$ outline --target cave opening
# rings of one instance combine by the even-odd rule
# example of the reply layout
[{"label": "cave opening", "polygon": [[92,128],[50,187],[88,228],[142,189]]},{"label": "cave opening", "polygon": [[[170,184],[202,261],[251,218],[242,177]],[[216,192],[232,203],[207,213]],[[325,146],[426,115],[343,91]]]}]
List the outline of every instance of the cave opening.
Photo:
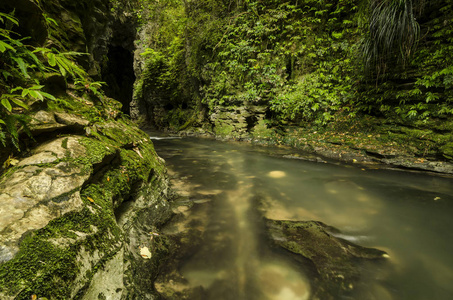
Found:
[{"label": "cave opening", "polygon": [[130,113],[130,105],[133,95],[133,87],[135,80],[135,75],[133,67],[133,54],[126,49],[120,46],[110,46],[107,54],[106,65],[102,71],[102,80],[108,84],[104,89],[106,95],[119,101],[122,103],[122,112],[129,115]]}]

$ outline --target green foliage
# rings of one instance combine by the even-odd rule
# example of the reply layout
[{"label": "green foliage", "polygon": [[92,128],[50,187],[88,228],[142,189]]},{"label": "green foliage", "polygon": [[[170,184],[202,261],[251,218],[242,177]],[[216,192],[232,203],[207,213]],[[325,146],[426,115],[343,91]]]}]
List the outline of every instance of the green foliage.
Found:
[{"label": "green foliage", "polygon": [[331,121],[338,110],[349,110],[347,98],[349,92],[346,86],[340,86],[336,87],[328,78],[321,73],[317,72],[306,75],[298,80],[296,85],[292,86],[290,91],[285,92],[279,95],[271,101],[271,110],[277,113],[278,118],[285,120],[290,120],[298,123],[305,122],[314,122],[318,124],[324,125]]},{"label": "green foliage", "polygon": [[340,118],[351,119],[360,112],[405,122],[427,122],[433,118],[446,118],[452,115],[453,58],[453,5],[451,0],[429,3],[421,0],[319,1],[310,0],[288,1],[181,1],[148,1],[146,5],[151,23],[156,24],[148,34],[149,40],[144,42],[146,65],[143,75],[136,88],[136,94],[153,99],[149,102],[160,118],[167,118],[161,125],[176,124],[175,118],[183,115],[183,104],[189,103],[199,111],[206,111],[206,115],[226,109],[264,107],[269,124],[318,124],[323,126]]},{"label": "green foliage", "polygon": [[219,106],[267,104],[276,119],[282,121],[312,121],[317,118],[317,122],[326,123],[331,119],[333,113],[345,104],[347,91],[350,87],[350,77],[353,67],[350,58],[354,50],[354,15],[350,13],[358,9],[353,1],[340,1],[337,6],[330,2],[308,1],[289,2],[269,1],[265,3],[258,1],[248,1],[244,11],[234,11],[223,29],[224,35],[215,35],[220,40],[211,42],[216,56],[202,68],[200,73],[205,84],[202,88],[205,103],[212,109]]},{"label": "green foliage", "polygon": [[[73,58],[79,56],[84,55],[88,55],[87,53],[73,52],[74,51],[66,52],[60,52],[54,48],[51,49],[39,47],[34,50],[35,53],[40,52],[43,56],[47,58],[47,62],[50,67],[46,69],[47,71],[60,72],[64,77],[69,76],[75,79],[82,79],[87,78],[87,73],[80,67],[74,62]],[[55,69],[56,66],[59,69]]]},{"label": "green foliage", "polygon": [[[0,13],[0,23],[5,24],[0,30],[0,141],[5,147],[9,140],[19,151],[19,131],[27,132],[28,118],[24,113],[29,109],[29,104],[39,101],[57,101],[54,96],[44,91],[45,87],[39,83],[38,74],[51,73],[60,73],[63,77],[81,82],[95,94],[99,94],[100,83],[90,82],[87,73],[75,62],[75,58],[86,54],[72,51],[62,52],[55,48],[35,47],[26,44],[27,38],[20,38],[19,34],[11,30],[19,25],[19,21],[12,15]],[[46,22],[57,27],[56,20],[44,15]]]},{"label": "green foliage", "polygon": [[409,58],[413,55],[420,36],[420,27],[416,19],[416,10],[420,11],[424,3],[424,0],[369,0],[369,9],[368,32],[363,40],[361,51],[366,70],[376,72],[377,76],[385,73],[388,69],[392,69],[392,64],[397,64],[406,65]]},{"label": "green foliage", "polygon": [[[434,118],[440,118],[444,119],[453,116],[453,99],[452,95],[453,83],[453,15],[452,10],[452,0],[431,4],[429,16],[423,15],[419,18],[425,22],[420,23],[420,30],[426,33],[420,39],[418,49],[411,54],[411,60],[406,62],[405,71],[399,69],[380,77],[379,84],[373,83],[365,83],[361,86],[356,102],[357,107],[369,113],[385,116],[389,118],[395,118],[408,123],[418,121],[425,123]],[[421,13],[423,3],[414,1],[413,6]]]}]

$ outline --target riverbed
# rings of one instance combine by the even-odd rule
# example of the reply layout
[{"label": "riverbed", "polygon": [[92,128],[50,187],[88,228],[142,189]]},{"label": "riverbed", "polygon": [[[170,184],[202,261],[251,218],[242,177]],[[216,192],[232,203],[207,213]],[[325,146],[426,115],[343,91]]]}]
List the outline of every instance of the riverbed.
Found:
[{"label": "riverbed", "polygon": [[[203,244],[178,266],[178,271],[184,277],[186,286],[201,287],[205,292],[206,299],[310,299],[311,289],[309,273],[279,252],[267,247],[260,217],[275,220],[320,221],[339,230],[335,236],[361,246],[376,248],[386,252],[388,261],[385,267],[374,267],[367,278],[369,289],[349,295],[354,299],[453,299],[453,291],[453,183],[453,179],[435,175],[331,162],[289,149],[262,147],[248,144],[195,138],[159,138],[153,139],[157,153],[165,159],[174,188],[192,204],[178,210],[188,220],[171,223],[163,230],[163,234],[170,234],[184,227],[203,227]],[[157,288],[165,289],[162,282]]]}]

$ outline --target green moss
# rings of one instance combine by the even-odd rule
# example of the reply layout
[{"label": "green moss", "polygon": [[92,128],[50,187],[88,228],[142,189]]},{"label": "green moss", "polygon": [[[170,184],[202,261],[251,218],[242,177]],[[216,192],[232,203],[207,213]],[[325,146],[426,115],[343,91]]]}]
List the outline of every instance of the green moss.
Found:
[{"label": "green moss", "polygon": [[234,126],[227,124],[219,124],[218,122],[214,128],[214,130],[215,134],[222,137],[226,137],[231,135],[234,131]]},{"label": "green moss", "polygon": [[65,138],[62,142],[61,146],[63,147],[61,148],[68,149],[68,138]]},{"label": "green moss", "polygon": [[[33,293],[51,299],[69,299],[73,282],[79,273],[79,263],[76,256],[82,248],[92,252],[97,251],[106,257],[111,252],[119,238],[118,233],[116,239],[111,239],[112,232],[120,233],[111,215],[106,214],[101,211],[93,214],[87,207],[80,212],[71,212],[60,218],[53,220],[44,228],[27,235],[21,243],[19,252],[14,259],[5,263],[0,266],[0,291],[7,291],[12,294],[19,293],[16,299],[29,299]],[[74,232],[86,233],[86,238],[81,238]],[[63,241],[67,239],[71,240],[69,248]],[[102,260],[108,260],[104,256]]]}]

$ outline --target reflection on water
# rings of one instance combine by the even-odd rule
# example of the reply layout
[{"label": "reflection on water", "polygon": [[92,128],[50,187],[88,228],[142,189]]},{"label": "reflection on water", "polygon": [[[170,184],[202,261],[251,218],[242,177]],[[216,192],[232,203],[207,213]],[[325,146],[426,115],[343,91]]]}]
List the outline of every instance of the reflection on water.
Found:
[{"label": "reflection on water", "polygon": [[342,230],[337,236],[363,246],[378,248],[387,251],[394,266],[391,274],[375,274],[376,279],[382,282],[360,295],[355,299],[453,299],[453,221],[453,187],[451,179],[427,175],[395,171],[377,170],[366,170],[349,166],[326,164],[283,158],[284,150],[277,150],[281,156],[270,155],[270,150],[248,145],[187,138],[175,140],[154,140],[157,152],[166,160],[176,189],[190,198],[199,209],[194,209],[191,218],[200,218],[204,227],[205,241],[201,248],[181,266],[181,272],[191,286],[202,286],[208,291],[205,299],[309,299],[310,283],[298,267],[264,246],[261,224],[254,210],[258,209],[252,200],[259,195],[261,201],[259,209],[270,219],[297,220],[318,220]]}]

